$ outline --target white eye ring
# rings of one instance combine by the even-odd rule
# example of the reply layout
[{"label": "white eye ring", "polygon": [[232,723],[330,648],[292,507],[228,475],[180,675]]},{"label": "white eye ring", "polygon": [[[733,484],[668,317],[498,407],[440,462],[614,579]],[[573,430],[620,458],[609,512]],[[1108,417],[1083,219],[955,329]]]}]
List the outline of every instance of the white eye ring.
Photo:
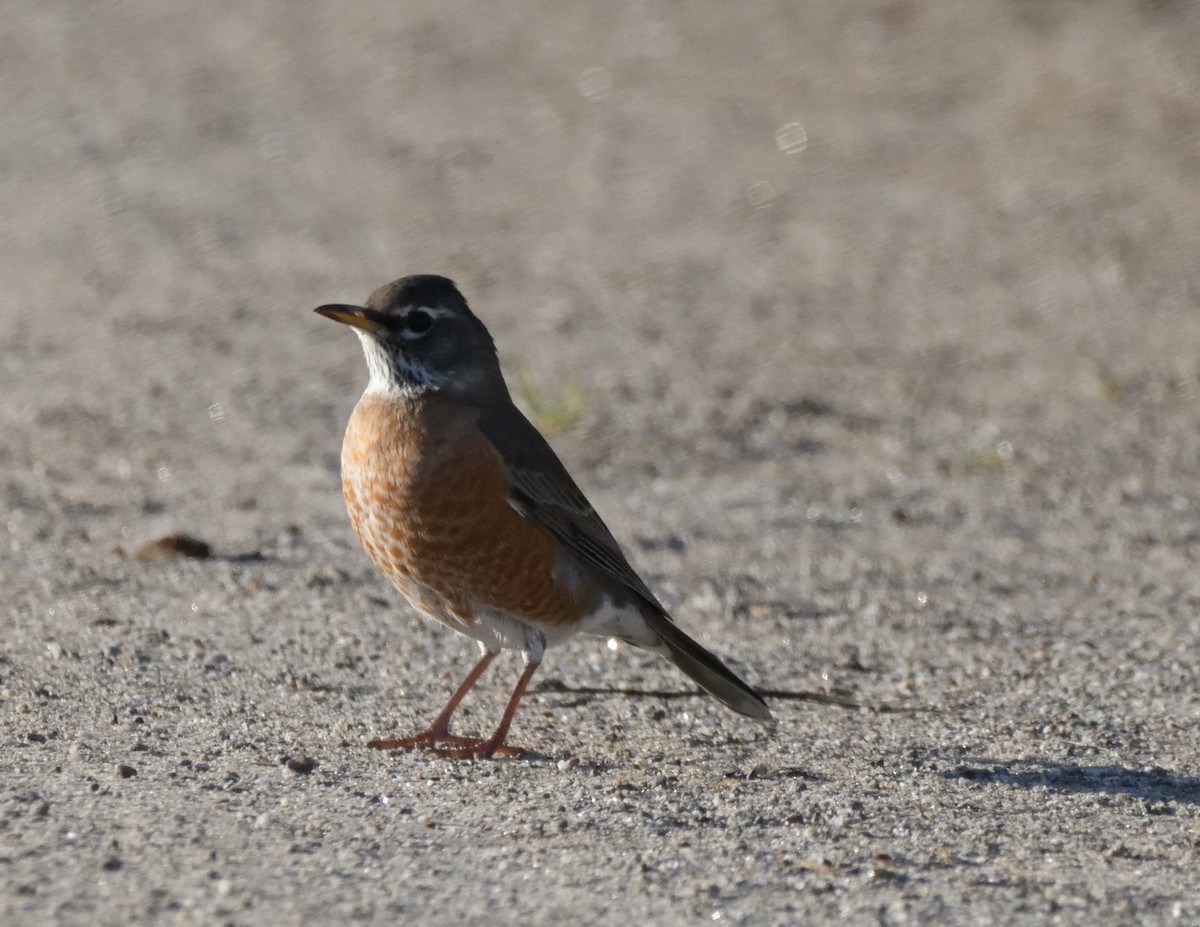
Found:
[{"label": "white eye ring", "polygon": [[426,309],[418,307],[409,311],[404,320],[404,325],[400,332],[401,337],[407,340],[413,340],[423,337],[432,327],[434,320],[434,315]]}]

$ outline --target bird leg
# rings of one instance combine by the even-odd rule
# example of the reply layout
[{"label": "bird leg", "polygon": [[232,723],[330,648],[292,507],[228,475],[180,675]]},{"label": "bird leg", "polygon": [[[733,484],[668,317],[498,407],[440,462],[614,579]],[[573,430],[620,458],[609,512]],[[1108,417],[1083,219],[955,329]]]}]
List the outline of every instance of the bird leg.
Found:
[{"label": "bird leg", "polygon": [[516,758],[522,757],[527,751],[521,748],[507,745],[505,741],[508,731],[521,699],[533,675],[541,663],[533,661],[528,661],[514,689],[498,726],[490,737],[467,744],[449,744],[445,746],[433,746],[431,751],[438,755],[450,758],[489,758],[495,755]]},{"label": "bird leg", "polygon": [[480,740],[452,735],[449,729],[451,717],[463,699],[478,681],[495,657],[497,652],[485,652],[479,661],[469,673],[451,697],[442,711],[426,731],[411,737],[386,739],[376,739],[368,742],[367,747],[381,750],[410,749],[434,746],[438,744],[447,744],[466,749],[479,744]]}]

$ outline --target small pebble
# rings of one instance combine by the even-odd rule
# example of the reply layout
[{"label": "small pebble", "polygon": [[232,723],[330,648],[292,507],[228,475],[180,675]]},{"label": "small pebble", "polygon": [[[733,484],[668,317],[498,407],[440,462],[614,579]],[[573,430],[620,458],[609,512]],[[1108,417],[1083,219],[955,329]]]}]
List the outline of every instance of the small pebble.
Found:
[{"label": "small pebble", "polygon": [[137,775],[137,770],[135,767],[125,764],[118,764],[116,768],[117,773],[121,778],[126,779],[131,778]]},{"label": "small pebble", "polygon": [[288,757],[284,764],[289,771],[295,774],[302,775],[306,775],[312,772],[318,765],[316,760],[308,756],[302,756],[300,757]]},{"label": "small pebble", "polygon": [[134,548],[128,555],[135,559],[152,562],[169,560],[179,557],[206,559],[212,556],[212,548],[207,542],[185,533],[172,533],[148,541]]}]

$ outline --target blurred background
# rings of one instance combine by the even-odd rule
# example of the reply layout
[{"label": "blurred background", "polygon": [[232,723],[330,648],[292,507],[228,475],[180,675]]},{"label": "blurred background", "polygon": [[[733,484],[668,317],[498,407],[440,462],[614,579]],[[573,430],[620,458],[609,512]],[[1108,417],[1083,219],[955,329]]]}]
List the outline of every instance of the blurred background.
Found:
[{"label": "blurred background", "polygon": [[132,488],[189,518],[224,493],[271,496],[263,477],[300,481],[314,460],[330,465],[331,437],[361,379],[353,340],[309,314],[320,301],[354,301],[399,274],[434,272],[453,276],[498,337],[504,359],[537,402],[575,396],[587,428],[635,446],[653,429],[650,463],[684,452],[714,427],[729,440],[771,443],[746,422],[802,414],[806,398],[872,415],[917,414],[932,402],[954,431],[972,420],[1043,414],[1068,426],[1074,411],[1046,400],[1195,380],[1200,206],[1200,17],[1195,4],[1168,0],[703,4],[219,3],[193,8],[142,2],[10,4],[0,45],[0,238],[8,272],[0,317],[2,462],[14,474],[40,468],[37,486],[104,495]]}]

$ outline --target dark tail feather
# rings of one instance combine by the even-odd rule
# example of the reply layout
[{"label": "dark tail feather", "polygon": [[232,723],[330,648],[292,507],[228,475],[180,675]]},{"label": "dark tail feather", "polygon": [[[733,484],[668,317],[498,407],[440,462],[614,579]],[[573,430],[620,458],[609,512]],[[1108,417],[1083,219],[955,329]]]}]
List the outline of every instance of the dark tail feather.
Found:
[{"label": "dark tail feather", "polygon": [[721,662],[717,657],[687,635],[666,616],[653,613],[647,616],[648,623],[665,645],[665,653],[677,667],[709,693],[731,709],[749,717],[764,721],[773,720],[770,710],[760,696]]}]

